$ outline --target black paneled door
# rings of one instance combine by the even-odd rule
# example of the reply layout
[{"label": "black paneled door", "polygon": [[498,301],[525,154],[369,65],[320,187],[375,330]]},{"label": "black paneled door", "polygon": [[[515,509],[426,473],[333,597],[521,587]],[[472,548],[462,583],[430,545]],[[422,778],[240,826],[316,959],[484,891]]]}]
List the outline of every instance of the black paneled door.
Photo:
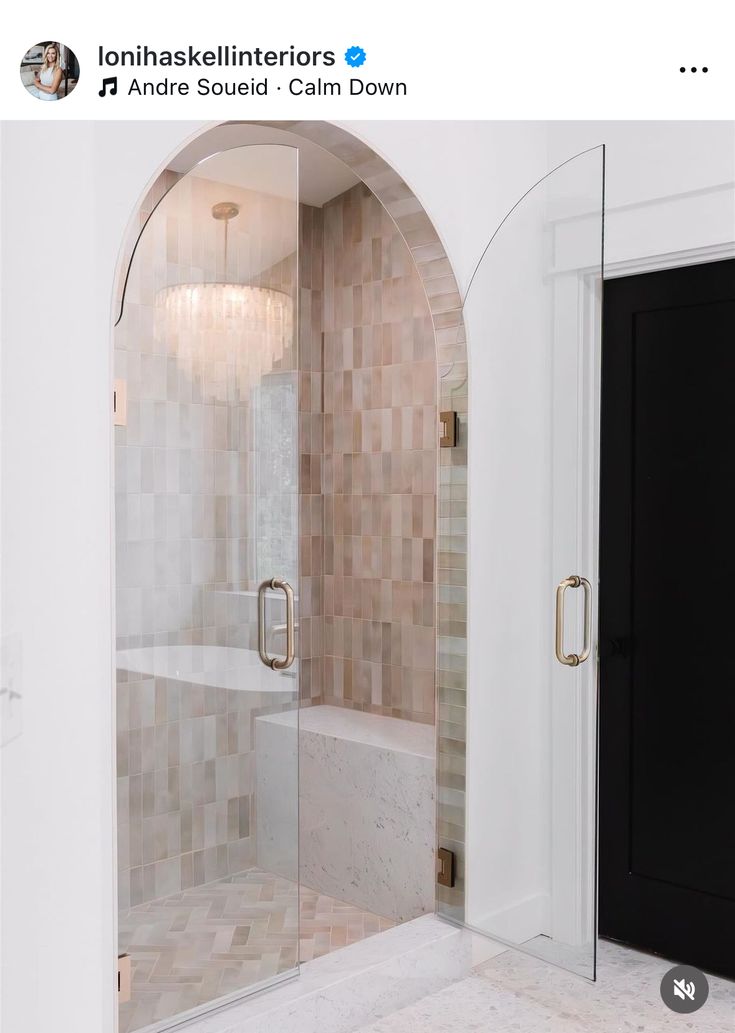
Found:
[{"label": "black paneled door", "polygon": [[605,283],[602,386],[600,612],[601,692],[600,729],[600,934],[735,978],[735,479],[735,261],[724,261],[610,280]]}]

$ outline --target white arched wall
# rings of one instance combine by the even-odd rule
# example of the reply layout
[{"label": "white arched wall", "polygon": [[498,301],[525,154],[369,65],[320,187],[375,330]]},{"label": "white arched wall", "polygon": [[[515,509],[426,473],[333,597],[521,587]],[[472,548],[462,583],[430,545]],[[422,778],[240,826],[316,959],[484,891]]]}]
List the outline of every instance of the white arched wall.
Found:
[{"label": "white arched wall", "polygon": [[[99,487],[110,483],[109,344],[112,282],[130,216],[154,174],[201,122],[33,122],[2,124],[2,487],[3,637],[22,641],[23,733],[2,750],[2,861],[1,906],[3,983],[0,988],[1,1026],[10,1033],[112,1033],[114,932],[111,704],[112,618],[110,607],[112,501]],[[521,123],[359,122],[342,124],[387,157],[421,199],[439,231],[461,286],[465,287],[486,239],[520,194],[565,155],[608,141],[608,210],[694,191],[703,199],[682,215],[680,238],[712,243],[728,213],[725,201],[716,220],[697,218],[722,184],[734,183],[732,123]],[[491,618],[471,582],[470,694],[476,686],[483,622]],[[480,529],[491,500],[484,494],[480,448],[471,455],[471,525]],[[626,231],[620,209],[618,255],[656,244],[640,238],[640,219]],[[482,442],[482,400],[487,386],[475,375],[473,436]],[[40,267],[39,242],[47,238],[50,224],[59,243],[48,266]],[[37,157],[40,152],[63,155],[51,178]],[[478,795],[489,768],[469,774]]]}]

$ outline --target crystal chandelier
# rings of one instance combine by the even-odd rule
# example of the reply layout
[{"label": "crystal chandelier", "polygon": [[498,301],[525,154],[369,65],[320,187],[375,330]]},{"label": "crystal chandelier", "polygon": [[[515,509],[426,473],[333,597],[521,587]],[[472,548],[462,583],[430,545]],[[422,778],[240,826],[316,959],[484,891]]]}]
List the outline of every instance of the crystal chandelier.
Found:
[{"label": "crystal chandelier", "polygon": [[[279,290],[227,282],[181,283],[163,288],[157,293],[155,303],[155,321],[156,337],[181,359],[191,363],[192,372],[202,378],[219,397],[232,400],[234,395],[245,398],[265,373],[270,372],[282,359],[293,335],[293,309],[291,297]],[[224,267],[227,271],[228,222],[239,214],[239,206],[230,202],[221,202],[212,208],[212,217],[224,222]]]}]

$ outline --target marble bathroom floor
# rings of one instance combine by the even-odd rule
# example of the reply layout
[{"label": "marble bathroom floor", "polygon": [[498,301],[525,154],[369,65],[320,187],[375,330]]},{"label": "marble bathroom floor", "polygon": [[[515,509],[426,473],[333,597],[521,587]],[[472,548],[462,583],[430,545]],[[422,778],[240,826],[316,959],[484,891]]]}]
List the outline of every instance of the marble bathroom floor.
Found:
[{"label": "marble bathroom floor", "polygon": [[[393,927],[394,923],[353,906],[302,887],[300,907],[296,884],[257,869],[252,870],[130,909],[119,918],[119,948],[133,957],[133,991],[131,1001],[119,1007],[119,1033],[129,1033],[294,968],[297,950],[303,963]],[[297,936],[297,908],[300,912],[300,936]]]},{"label": "marble bathroom floor", "polygon": [[598,957],[598,979],[595,984],[510,950],[482,965],[470,976],[375,1023],[362,1027],[359,1033],[545,1033],[717,1033],[732,1033],[735,1028],[735,983],[709,975],[709,999],[699,1011],[687,1016],[670,1012],[659,998],[660,978],[674,963],[605,941],[600,941]]}]

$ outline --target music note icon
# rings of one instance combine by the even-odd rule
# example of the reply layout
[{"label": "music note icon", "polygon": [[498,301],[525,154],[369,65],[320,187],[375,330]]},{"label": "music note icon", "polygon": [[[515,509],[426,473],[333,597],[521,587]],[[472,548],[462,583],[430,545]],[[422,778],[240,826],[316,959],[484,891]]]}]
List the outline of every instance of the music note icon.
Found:
[{"label": "music note icon", "polygon": [[109,94],[113,96],[117,94],[118,88],[118,81],[116,76],[103,78],[102,85],[102,89],[99,90],[99,96],[103,97],[107,96],[109,86]]}]

